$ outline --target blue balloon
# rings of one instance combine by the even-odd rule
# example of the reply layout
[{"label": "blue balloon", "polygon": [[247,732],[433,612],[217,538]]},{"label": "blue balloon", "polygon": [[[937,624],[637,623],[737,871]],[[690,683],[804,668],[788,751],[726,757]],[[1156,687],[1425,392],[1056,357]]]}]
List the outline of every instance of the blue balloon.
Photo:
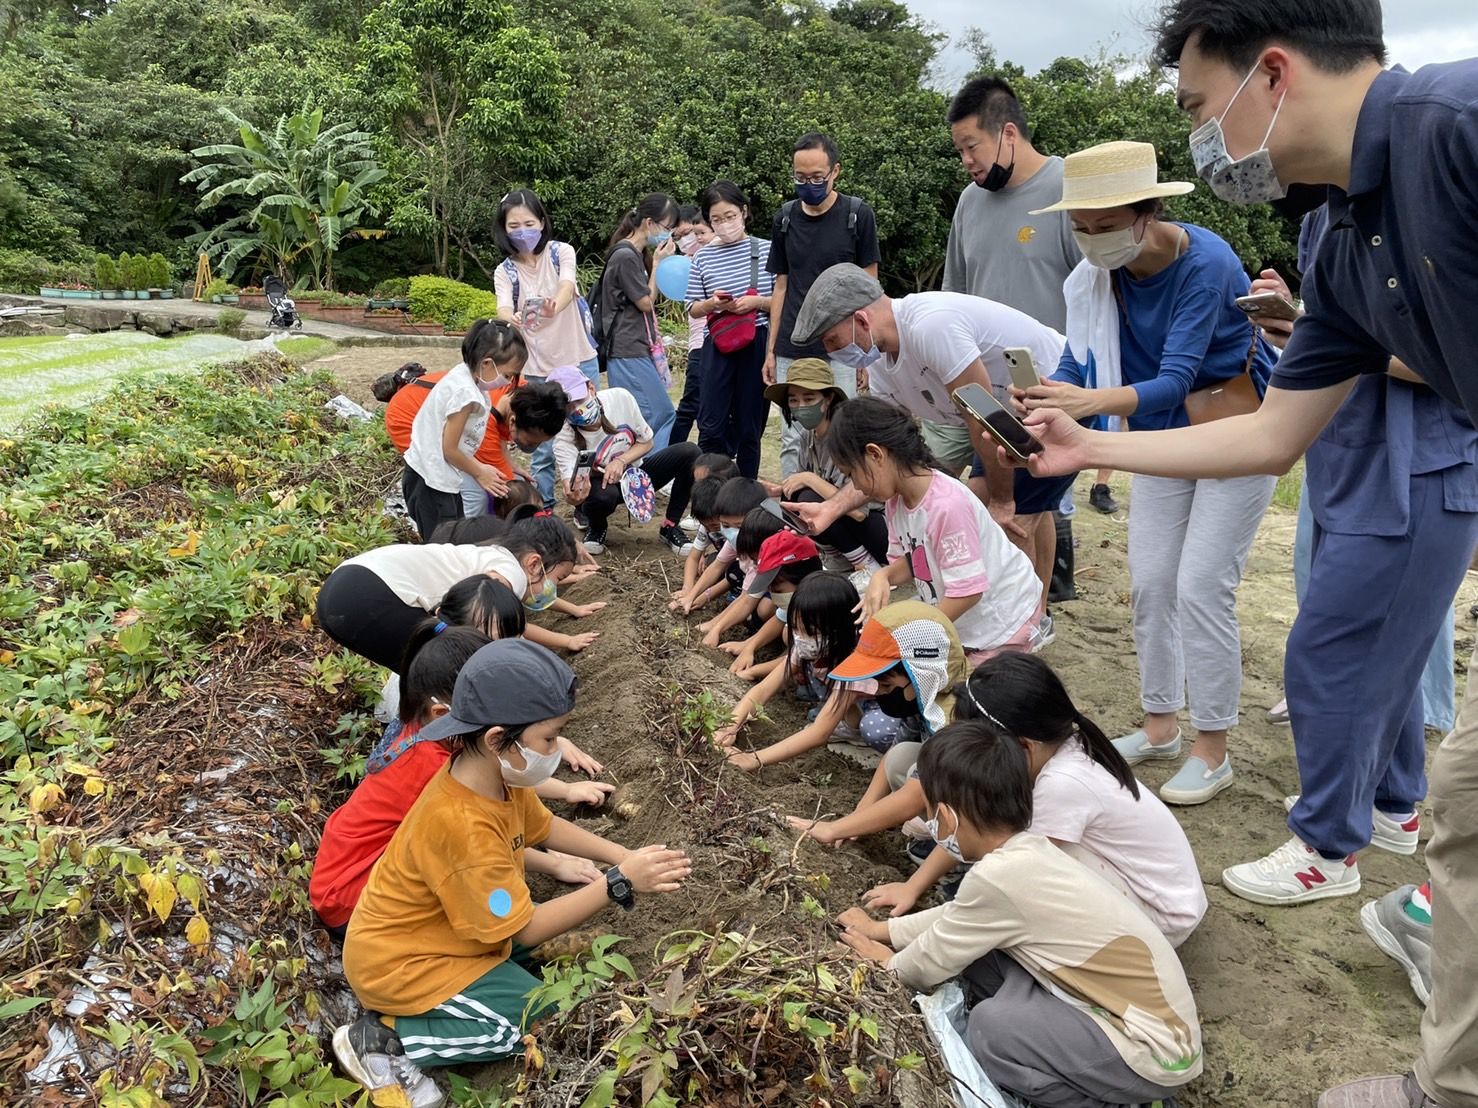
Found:
[{"label": "blue balloon", "polygon": [[686,293],[691,265],[691,259],[685,256],[674,254],[660,261],[656,268],[656,278],[658,289],[669,299],[681,301],[686,299]]}]

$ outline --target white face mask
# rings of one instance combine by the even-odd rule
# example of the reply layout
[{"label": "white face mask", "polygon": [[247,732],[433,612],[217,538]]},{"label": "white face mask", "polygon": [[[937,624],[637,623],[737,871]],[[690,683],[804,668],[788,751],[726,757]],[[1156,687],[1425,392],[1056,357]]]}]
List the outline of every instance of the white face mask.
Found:
[{"label": "white face mask", "polygon": [[1134,224],[1120,230],[1091,234],[1074,230],[1074,237],[1085,258],[1093,265],[1109,270],[1120,268],[1134,261],[1142,251],[1144,246],[1143,237],[1136,241]]},{"label": "white face mask", "polygon": [[938,824],[939,814],[942,809],[942,804],[936,811],[935,816],[925,822],[925,826],[936,843],[959,862],[965,862],[957,841],[958,822],[956,818],[956,831],[941,838]]},{"label": "white face mask", "polygon": [[819,653],[819,640],[796,633],[793,633],[793,651],[796,659],[806,661],[815,659]]},{"label": "white face mask", "polygon": [[1278,179],[1267,144],[1287,95],[1281,96],[1260,148],[1234,161],[1228,152],[1221,122],[1259,67],[1256,63],[1236,91],[1220,116],[1211,118],[1189,136],[1190,149],[1197,172],[1219,198],[1228,202],[1242,204],[1265,203],[1284,198],[1287,189]]},{"label": "white face mask", "polygon": [[500,755],[499,760],[505,785],[516,787],[535,787],[552,777],[562,763],[562,754],[558,747],[550,754],[537,754],[530,750],[519,741],[515,745],[524,758],[525,766],[521,769],[513,767]]}]

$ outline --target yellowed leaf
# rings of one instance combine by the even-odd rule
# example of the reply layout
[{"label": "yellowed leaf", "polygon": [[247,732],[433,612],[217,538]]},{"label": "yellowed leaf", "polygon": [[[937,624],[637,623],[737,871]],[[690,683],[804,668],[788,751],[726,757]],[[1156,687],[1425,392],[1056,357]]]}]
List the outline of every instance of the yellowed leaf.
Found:
[{"label": "yellowed leaf", "polygon": [[7,649],[0,651],[0,665],[9,665],[13,663],[16,656],[14,651]]},{"label": "yellowed leaf", "polygon": [[141,618],[143,614],[141,610],[135,607],[131,607],[121,612],[116,613],[113,619],[114,626],[120,629],[130,626],[135,623]]},{"label": "yellowed leaf", "polygon": [[145,894],[148,906],[162,922],[167,920],[172,911],[178,896],[174,883],[168,877],[151,873],[139,874],[137,879],[139,886]]},{"label": "yellowed leaf", "polygon": [[169,548],[167,552],[168,556],[176,558],[190,557],[197,552],[201,533],[191,530],[188,534],[185,543],[180,546]]},{"label": "yellowed leaf", "polygon": [[188,942],[198,948],[203,948],[210,942],[211,934],[211,929],[205,918],[199,915],[194,915],[186,925],[185,934]]},{"label": "yellowed leaf", "polygon": [[542,1053],[537,1044],[536,1038],[532,1035],[525,1035],[522,1040],[525,1049],[524,1054],[524,1063],[526,1072],[536,1072],[542,1069],[545,1061]]},{"label": "yellowed leaf", "polygon": [[370,1103],[376,1108],[413,1108],[405,1089],[398,1085],[392,1085],[370,1091]]},{"label": "yellowed leaf", "polygon": [[33,813],[39,814],[50,811],[58,806],[64,797],[64,792],[60,785],[50,782],[34,786],[29,795],[28,802],[30,809]]},{"label": "yellowed leaf", "polygon": [[96,776],[97,770],[93,767],[79,761],[72,759],[68,759],[63,762],[63,769],[67,772],[75,775],[87,777]]},{"label": "yellowed leaf", "polygon": [[105,790],[104,782],[99,777],[88,777],[84,783],[83,788],[84,793],[90,796],[97,796],[102,794]]}]

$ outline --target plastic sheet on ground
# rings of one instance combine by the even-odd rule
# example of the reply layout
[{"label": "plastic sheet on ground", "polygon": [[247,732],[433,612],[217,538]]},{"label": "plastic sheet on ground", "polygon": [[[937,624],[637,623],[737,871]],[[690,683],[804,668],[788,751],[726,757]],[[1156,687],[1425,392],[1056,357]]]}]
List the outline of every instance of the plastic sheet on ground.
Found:
[{"label": "plastic sheet on ground", "polygon": [[340,393],[325,403],[324,407],[342,419],[347,422],[369,422],[373,417],[369,412],[351,399]]},{"label": "plastic sheet on ground", "polygon": [[917,994],[914,999],[922,1013],[927,1027],[938,1045],[946,1067],[954,1083],[958,1103],[964,1108],[1029,1108],[1024,1102],[998,1089],[976,1060],[965,1040],[967,1020],[963,991],[957,979],[941,984],[932,994]]}]

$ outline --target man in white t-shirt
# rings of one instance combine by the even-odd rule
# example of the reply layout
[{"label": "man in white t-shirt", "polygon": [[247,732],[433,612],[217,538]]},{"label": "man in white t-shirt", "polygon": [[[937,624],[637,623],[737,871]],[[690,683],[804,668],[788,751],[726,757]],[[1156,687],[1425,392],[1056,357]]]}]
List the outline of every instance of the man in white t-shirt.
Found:
[{"label": "man in white t-shirt", "polygon": [[920,418],[925,439],[944,471],[956,476],[977,457],[983,462],[989,514],[1029,556],[1046,595],[1057,540],[1051,514],[1071,480],[1024,481],[997,460],[996,446],[979,424],[962,416],[949,395],[966,384],[980,384],[1005,403],[1011,379],[1003,351],[1016,346],[1029,350],[1040,372],[1058,363],[1064,343],[1063,336],[1018,310],[984,298],[958,293],[926,292],[895,299],[885,296],[878,282],[856,266],[843,264],[828,268],[815,282],[797,319],[795,342],[820,340],[833,358],[865,368],[871,393],[899,404]]}]

